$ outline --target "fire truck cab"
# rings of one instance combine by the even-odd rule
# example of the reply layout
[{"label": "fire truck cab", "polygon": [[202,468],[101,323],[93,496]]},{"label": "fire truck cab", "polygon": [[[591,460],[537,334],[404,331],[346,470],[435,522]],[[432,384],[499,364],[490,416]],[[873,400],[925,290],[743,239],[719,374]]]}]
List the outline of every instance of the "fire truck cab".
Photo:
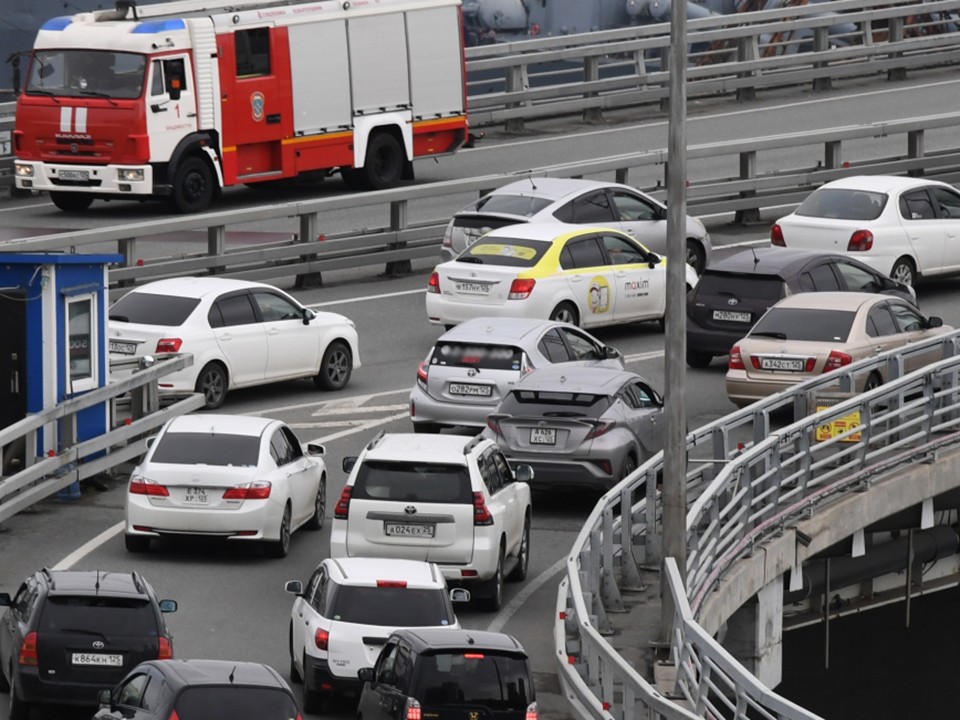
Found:
[{"label": "fire truck cab", "polygon": [[40,29],[17,106],[14,142],[16,187],[47,192],[62,211],[86,210],[94,199],[165,197],[178,212],[202,211],[223,187],[339,172],[352,189],[382,189],[413,176],[413,159],[454,153],[468,139],[460,0],[331,0],[292,2],[182,0],[139,7],[130,0],[120,0],[116,9],[54,18]]}]

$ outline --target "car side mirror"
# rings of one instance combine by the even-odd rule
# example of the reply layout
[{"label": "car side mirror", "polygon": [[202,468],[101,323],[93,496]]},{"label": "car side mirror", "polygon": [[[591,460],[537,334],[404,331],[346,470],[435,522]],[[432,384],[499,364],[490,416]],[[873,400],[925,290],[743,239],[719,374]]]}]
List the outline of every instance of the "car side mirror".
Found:
[{"label": "car side mirror", "polygon": [[937,328],[942,326],[943,324],[942,318],[937,316],[930,316],[927,321],[927,328]]},{"label": "car side mirror", "polygon": [[153,437],[148,437],[145,442],[147,448],[149,449],[153,445],[157,438],[157,436],[151,436]]},{"label": "car side mirror", "polygon": [[374,676],[373,673],[373,668],[366,667],[359,669],[357,673],[358,679],[362,682],[371,682]]},{"label": "car side mirror", "polygon": [[617,349],[609,346],[604,346],[604,357],[608,359],[616,359],[622,356],[621,352]]},{"label": "car side mirror", "polygon": [[343,459],[342,464],[342,468],[345,473],[350,473],[354,467],[357,461],[358,457],[356,456],[348,456]]},{"label": "car side mirror", "polygon": [[159,608],[162,613],[171,613],[176,612],[178,608],[178,604],[175,600],[169,599],[164,599],[159,601]]},{"label": "car side mirror", "polygon": [[458,588],[460,587],[450,589],[450,602],[461,603],[469,602],[471,598],[471,592],[465,588]]},{"label": "car side mirror", "polygon": [[534,476],[534,470],[529,464],[518,464],[514,471],[514,475],[517,482],[529,482],[533,480]]},{"label": "car side mirror", "polygon": [[304,325],[308,325],[316,316],[316,315],[311,309],[307,308],[303,308],[302,319]]},{"label": "car side mirror", "polygon": [[9,593],[0,593],[0,607],[7,607],[12,606],[12,600],[10,594]]},{"label": "car side mirror", "polygon": [[656,267],[661,261],[661,257],[655,253],[650,253],[648,257],[648,266],[652,269]]},{"label": "car side mirror", "polygon": [[321,444],[317,443],[307,443],[307,454],[313,456],[325,456],[325,446]]},{"label": "car side mirror", "polygon": [[302,582],[295,580],[291,581],[287,581],[284,586],[285,592],[299,596],[303,594]]},{"label": "car side mirror", "polygon": [[101,706],[108,706],[113,710],[112,695],[112,691],[109,689],[101,689],[98,693],[98,701]]}]

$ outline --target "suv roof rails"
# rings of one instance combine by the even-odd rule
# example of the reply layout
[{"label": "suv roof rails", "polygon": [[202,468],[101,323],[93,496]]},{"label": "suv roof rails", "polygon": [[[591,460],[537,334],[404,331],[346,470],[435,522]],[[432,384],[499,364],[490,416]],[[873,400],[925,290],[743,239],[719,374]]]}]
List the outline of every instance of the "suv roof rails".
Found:
[{"label": "suv roof rails", "polygon": [[135,570],[131,574],[133,583],[138,592],[146,594],[143,586],[142,579],[139,574]]},{"label": "suv roof rails", "polygon": [[376,447],[383,438],[385,434],[385,430],[380,430],[376,436],[370,441],[366,447],[366,450],[371,450]]},{"label": "suv roof rails", "polygon": [[43,567],[40,572],[46,577],[49,585],[50,589],[55,589],[55,581],[50,570],[46,567]]},{"label": "suv roof rails", "polygon": [[472,439],[464,446],[463,453],[465,456],[470,454],[484,438],[479,434]]}]

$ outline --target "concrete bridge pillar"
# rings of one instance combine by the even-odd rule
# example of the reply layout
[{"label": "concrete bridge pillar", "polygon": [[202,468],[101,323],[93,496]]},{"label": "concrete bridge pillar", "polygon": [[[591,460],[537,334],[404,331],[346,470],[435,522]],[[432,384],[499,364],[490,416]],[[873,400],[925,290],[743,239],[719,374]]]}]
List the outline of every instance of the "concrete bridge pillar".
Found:
[{"label": "concrete bridge pillar", "polygon": [[764,587],[728,620],[722,644],[743,666],[769,688],[775,688],[782,680],[783,597],[783,576],[781,575]]}]

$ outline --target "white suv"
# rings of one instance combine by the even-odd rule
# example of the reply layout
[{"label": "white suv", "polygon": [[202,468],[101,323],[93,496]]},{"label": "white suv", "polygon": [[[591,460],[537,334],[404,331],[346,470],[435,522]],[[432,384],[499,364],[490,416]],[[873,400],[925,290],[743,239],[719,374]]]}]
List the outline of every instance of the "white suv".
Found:
[{"label": "white suv", "polygon": [[300,581],[287,581],[285,590],[296,596],[292,607],[289,634],[290,676],[295,683],[303,682],[303,708],[306,713],[319,713],[323,696],[334,694],[358,694],[362,687],[357,675],[359,669],[372,666],[390,634],[398,628],[460,628],[450,601],[465,602],[471,598],[469,592],[460,588],[450,591],[436,564],[421,561],[372,558],[324,559],[314,572],[304,589]]},{"label": "white suv", "polygon": [[479,437],[381,433],[356,457],[344,458],[343,469],[350,474],[335,508],[330,543],[330,557],[366,557],[407,558],[436,562],[451,586],[468,586],[474,594],[484,599],[489,609],[500,610],[504,578],[520,581],[526,577],[530,549],[531,495],[528,483],[534,475],[529,466],[519,464],[513,472],[495,442]]}]

